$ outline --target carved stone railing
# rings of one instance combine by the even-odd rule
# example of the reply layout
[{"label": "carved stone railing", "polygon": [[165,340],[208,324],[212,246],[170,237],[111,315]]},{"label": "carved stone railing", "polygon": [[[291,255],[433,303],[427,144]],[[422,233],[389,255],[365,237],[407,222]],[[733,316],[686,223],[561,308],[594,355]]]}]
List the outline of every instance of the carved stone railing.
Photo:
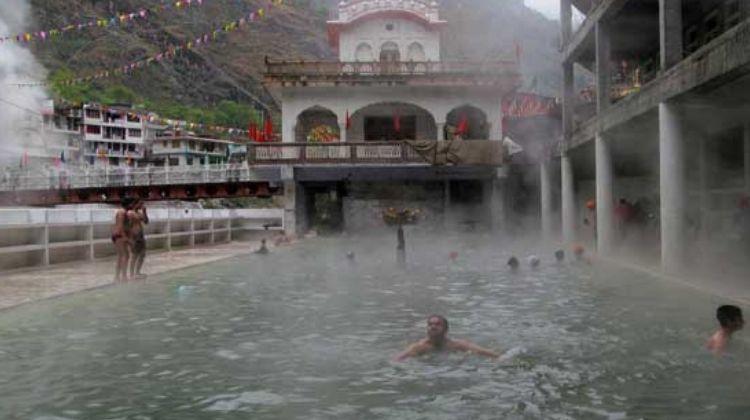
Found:
[{"label": "carved stone railing", "polygon": [[405,62],[349,62],[327,61],[274,61],[266,60],[267,71],[265,76],[269,77],[298,76],[318,77],[325,76],[367,76],[390,75],[493,75],[518,71],[518,64],[516,59],[487,62],[458,61],[420,62],[409,61]]},{"label": "carved stone railing", "polygon": [[248,160],[250,164],[314,164],[318,163],[359,164],[404,164],[427,163],[414,149],[405,142],[392,141],[390,142],[364,142],[324,143],[258,143],[249,147],[248,154]]}]

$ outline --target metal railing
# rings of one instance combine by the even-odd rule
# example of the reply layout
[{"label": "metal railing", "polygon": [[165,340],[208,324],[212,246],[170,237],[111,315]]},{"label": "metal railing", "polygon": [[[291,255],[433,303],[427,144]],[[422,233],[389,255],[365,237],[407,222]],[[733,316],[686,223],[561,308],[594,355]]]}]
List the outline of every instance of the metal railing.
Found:
[{"label": "metal railing", "polygon": [[250,146],[248,152],[248,159],[250,163],[255,164],[336,163],[365,164],[369,163],[392,164],[427,163],[414,149],[405,142],[399,141],[389,142],[362,142],[324,143],[261,143]]},{"label": "metal railing", "polygon": [[78,168],[66,168],[47,173],[43,171],[28,169],[21,169],[7,170],[0,175],[0,191],[7,191],[75,189],[134,186],[181,185],[186,184],[265,181],[246,165],[242,164],[220,164],[189,167],[169,167],[131,168],[113,167],[84,169]]}]

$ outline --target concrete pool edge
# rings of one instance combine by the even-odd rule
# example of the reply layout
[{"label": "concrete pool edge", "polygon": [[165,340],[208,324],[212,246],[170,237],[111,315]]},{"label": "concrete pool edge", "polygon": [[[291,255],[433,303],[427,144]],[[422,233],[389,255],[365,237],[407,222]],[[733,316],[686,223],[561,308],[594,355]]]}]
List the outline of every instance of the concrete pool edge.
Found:
[{"label": "concrete pool edge", "polygon": [[[77,293],[95,290],[120,284],[112,280],[114,258],[108,258],[82,264],[74,262],[36,269],[25,269],[4,273],[0,285],[0,312],[7,311],[31,303],[58,298]],[[144,271],[149,275],[148,279],[129,282],[148,281],[159,281],[161,275],[205,264],[213,263],[235,257],[251,255],[254,251],[255,242],[234,242],[212,246],[188,248],[178,250],[153,252],[148,255]],[[275,247],[280,250],[285,247]]]}]

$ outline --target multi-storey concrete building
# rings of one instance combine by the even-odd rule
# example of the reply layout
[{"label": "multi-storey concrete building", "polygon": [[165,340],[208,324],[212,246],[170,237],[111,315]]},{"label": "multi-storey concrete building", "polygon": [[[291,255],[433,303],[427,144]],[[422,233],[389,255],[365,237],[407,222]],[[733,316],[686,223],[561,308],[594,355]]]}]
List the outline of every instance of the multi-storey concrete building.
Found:
[{"label": "multi-storey concrete building", "polygon": [[151,142],[149,161],[153,163],[157,166],[197,166],[209,164],[217,164],[226,162],[229,154],[229,146],[235,144],[232,141],[213,138],[201,137],[190,135],[169,135],[155,137]]},{"label": "multi-storey concrete building", "polygon": [[[394,204],[435,208],[435,213],[454,213],[458,219],[496,224],[502,223],[502,173],[498,177],[497,165],[464,164],[436,169],[417,154],[407,141],[421,140],[433,143],[457,137],[478,142],[466,142],[465,150],[487,146],[480,143],[502,140],[502,98],[520,85],[516,54],[479,62],[450,62],[441,60],[440,43],[446,22],[440,19],[437,2],[426,0],[351,0],[339,2],[337,18],[327,23],[331,45],[339,54],[338,61],[322,62],[296,61],[267,61],[266,85],[280,99],[282,106],[282,145],[255,146],[249,157],[254,163],[288,164],[286,191],[288,207],[287,229],[303,232],[316,215],[316,196],[333,198],[347,226],[353,228],[358,223],[378,223],[378,210]],[[431,198],[430,204],[413,202],[419,196]]]},{"label": "multi-storey concrete building", "polygon": [[47,140],[47,149],[49,154],[54,158],[65,159],[66,162],[79,162],[81,158],[82,132],[83,122],[83,112],[81,107],[77,107],[55,104],[50,100],[47,107],[43,113],[43,132]]},{"label": "multi-storey concrete building", "polygon": [[83,153],[87,162],[95,166],[104,165],[119,166],[123,165],[134,166],[145,165],[146,149],[150,140],[156,137],[158,127],[150,124],[142,113],[133,110],[126,106],[117,106],[105,107],[87,103],[83,108]]},{"label": "multi-storey concrete building", "polygon": [[[615,254],[625,246],[640,250],[641,256],[655,255],[665,270],[672,272],[685,267],[688,260],[699,261],[713,253],[724,256],[736,252],[750,252],[735,245],[748,241],[737,218],[749,218],[747,200],[750,188],[750,4],[742,0],[561,0],[563,88],[563,139],[559,164],[562,195],[562,231],[565,242],[594,239],[600,254]],[[548,235],[553,229],[553,207],[549,198],[556,159],[543,164],[543,224]],[[637,238],[622,222],[635,209],[646,215]],[[585,16],[581,24],[574,29],[573,14]]]}]

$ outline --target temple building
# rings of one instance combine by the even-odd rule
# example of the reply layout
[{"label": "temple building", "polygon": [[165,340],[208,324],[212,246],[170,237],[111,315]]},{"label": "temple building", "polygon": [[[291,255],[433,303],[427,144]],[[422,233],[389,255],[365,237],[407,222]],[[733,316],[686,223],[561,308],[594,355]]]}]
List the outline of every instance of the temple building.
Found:
[{"label": "temple building", "polygon": [[[282,104],[282,145],[254,147],[250,159],[256,164],[283,164],[288,207],[286,224],[297,233],[304,232],[316,220],[336,214],[337,227],[349,229],[370,228],[372,223],[382,223],[377,216],[388,206],[409,206],[422,209],[425,217],[472,224],[480,223],[496,226],[503,224],[503,185],[505,174],[499,161],[474,159],[489,150],[497,150],[503,139],[502,99],[517,89],[521,82],[517,55],[513,52],[503,57],[489,57],[481,62],[441,60],[441,37],[448,36],[447,22],[441,19],[437,2],[425,0],[351,0],[339,2],[337,19],[327,22],[330,45],[338,54],[338,61],[315,62],[294,60],[279,61],[267,59],[266,85]],[[452,147],[447,155],[460,157],[453,161],[434,157]],[[445,140],[460,140],[461,144],[446,145]]]}]

